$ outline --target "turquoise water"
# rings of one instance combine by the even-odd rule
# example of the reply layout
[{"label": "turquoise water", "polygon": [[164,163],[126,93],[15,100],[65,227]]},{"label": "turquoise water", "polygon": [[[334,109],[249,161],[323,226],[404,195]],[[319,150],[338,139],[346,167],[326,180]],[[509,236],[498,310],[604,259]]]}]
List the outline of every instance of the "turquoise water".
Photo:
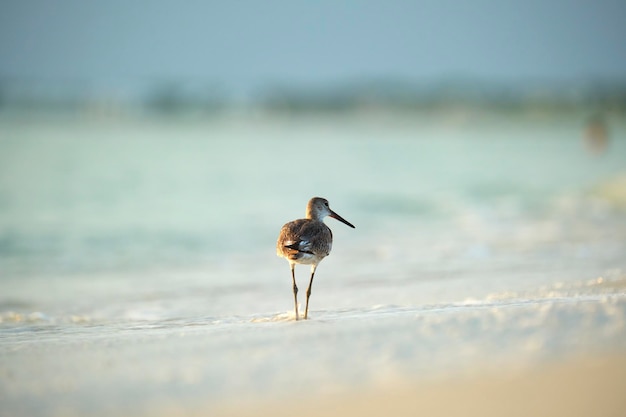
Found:
[{"label": "turquoise water", "polygon": [[[161,405],[205,403],[225,398],[302,395],[354,384],[367,386],[391,378],[414,378],[471,366],[523,364],[567,355],[610,350],[625,351],[626,335],[626,121],[609,118],[610,145],[604,154],[588,153],[582,138],[584,117],[535,115],[412,115],[367,114],[342,117],[281,117],[250,113],[216,117],[157,120],[141,117],[109,121],[83,117],[32,118],[0,117],[0,375],[0,400],[13,415],[126,414],[148,415]],[[327,218],[334,235],[333,252],[318,267],[308,322],[294,323],[289,264],[275,255],[275,239],[283,223],[303,216],[309,197],[325,196],[334,210],[356,226],[356,230]],[[296,268],[301,288],[308,282],[308,267]],[[294,385],[294,368],[301,369]]]},{"label": "turquoise water", "polygon": [[231,283],[264,285],[263,277],[275,274],[274,241],[282,223],[303,216],[307,199],[317,195],[330,199],[331,207],[358,227],[353,231],[330,219],[326,220],[335,232],[335,257],[342,279],[359,280],[363,275],[384,274],[384,279],[403,279],[458,263],[494,263],[552,259],[556,250],[564,258],[579,258],[582,252],[617,252],[625,235],[622,195],[598,195],[604,184],[622,180],[626,172],[626,124],[617,118],[611,126],[612,142],[607,153],[598,156],[587,153],[582,140],[582,123],[578,118],[486,117],[469,119],[410,117],[294,118],[235,116],[207,120],[165,120],[137,119],[108,122],[86,119],[1,120],[0,127],[0,269],[4,278],[33,279],[52,276],[62,287],[65,277],[117,274],[140,277],[153,273],[188,272],[207,276],[201,285],[227,286]]},{"label": "turquoise water", "polygon": [[[581,140],[582,124],[575,118],[554,121],[519,119],[469,121],[464,123],[401,118],[389,120],[230,118],[206,121],[161,121],[139,120],[111,123],[80,120],[51,121],[5,120],[0,121],[0,267],[8,275],[87,272],[133,268],[195,266],[244,254],[258,256],[270,248],[281,223],[302,216],[307,199],[315,195],[327,196],[337,211],[359,224],[358,231],[343,239],[366,239],[353,246],[377,247],[377,241],[416,228],[416,242],[438,240],[438,231],[462,234],[458,222],[476,215],[490,227],[501,221],[535,221],[542,215],[566,215],[558,201],[570,198],[572,204],[588,204],[591,189],[626,173],[626,146],[624,124],[618,120],[613,127],[611,148],[601,157],[586,153]],[[422,236],[417,229],[435,227],[432,237]]]}]

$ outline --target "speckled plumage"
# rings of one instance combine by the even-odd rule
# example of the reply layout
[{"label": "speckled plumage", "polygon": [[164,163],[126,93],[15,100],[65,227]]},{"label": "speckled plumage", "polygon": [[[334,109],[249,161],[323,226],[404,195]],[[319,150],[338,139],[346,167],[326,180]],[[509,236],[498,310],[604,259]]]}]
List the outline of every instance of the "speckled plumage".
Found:
[{"label": "speckled plumage", "polygon": [[277,244],[277,255],[299,264],[314,264],[318,263],[325,257],[329,255],[332,247],[332,233],[329,227],[321,221],[310,219],[298,219],[284,225],[279,236]]}]

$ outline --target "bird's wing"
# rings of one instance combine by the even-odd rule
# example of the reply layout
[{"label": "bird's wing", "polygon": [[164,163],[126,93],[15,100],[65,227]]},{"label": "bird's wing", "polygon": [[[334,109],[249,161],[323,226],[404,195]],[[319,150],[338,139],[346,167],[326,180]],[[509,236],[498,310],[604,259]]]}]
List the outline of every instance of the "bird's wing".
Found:
[{"label": "bird's wing", "polygon": [[301,219],[286,224],[281,231],[277,244],[277,250],[280,254],[285,248],[305,254],[309,254],[323,257],[328,255],[331,249],[332,243],[332,234],[329,228],[323,222],[311,221],[307,219]]}]

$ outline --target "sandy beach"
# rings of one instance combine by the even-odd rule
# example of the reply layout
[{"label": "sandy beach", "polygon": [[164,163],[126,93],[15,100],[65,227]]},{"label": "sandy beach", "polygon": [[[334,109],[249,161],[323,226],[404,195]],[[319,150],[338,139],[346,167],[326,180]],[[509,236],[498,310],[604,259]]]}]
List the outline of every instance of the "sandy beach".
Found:
[{"label": "sandy beach", "polygon": [[[216,411],[215,415],[232,416],[272,416],[277,417],[297,415],[302,417],[315,416],[351,416],[360,417],[390,415],[397,416],[466,416],[470,417],[523,416],[581,417],[588,416],[619,417],[626,413],[626,354],[622,352],[593,358],[586,357],[570,358],[551,363],[516,370],[482,371],[477,369],[463,376],[441,378],[416,384],[397,382],[376,388],[359,391],[348,390],[342,394],[323,397],[288,399],[283,402],[247,404],[244,399],[238,404],[232,404]],[[197,413],[173,409],[161,415],[203,415],[202,411]]]},{"label": "sandy beach", "polygon": [[287,313],[232,317],[198,317],[181,320],[127,319],[114,323],[97,323],[78,319],[72,324],[54,324],[39,316],[5,317],[0,347],[0,415],[16,417],[109,416],[260,415],[264,416],[313,415],[371,416],[389,413],[396,415],[459,415],[476,416],[521,415],[570,416],[621,416],[625,410],[623,393],[626,382],[626,296],[623,291],[624,280],[604,281],[575,289],[567,288],[542,296],[494,299],[445,305],[321,311],[315,309],[311,320],[297,322]]}]

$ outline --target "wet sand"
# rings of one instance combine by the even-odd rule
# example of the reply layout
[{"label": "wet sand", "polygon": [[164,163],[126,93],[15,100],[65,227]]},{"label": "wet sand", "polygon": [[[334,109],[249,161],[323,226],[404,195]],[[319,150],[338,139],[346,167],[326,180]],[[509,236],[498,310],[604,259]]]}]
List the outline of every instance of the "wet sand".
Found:
[{"label": "wet sand", "polygon": [[[400,382],[377,388],[318,397],[293,399],[283,402],[244,404],[228,404],[217,410],[213,415],[230,416],[268,416],[279,417],[296,415],[300,417],[317,416],[416,416],[420,415],[437,416],[541,416],[593,416],[616,417],[626,415],[626,352],[598,357],[571,358],[560,362],[511,371],[491,371],[483,375],[478,370],[463,376],[440,378],[429,382],[413,383]],[[175,415],[177,410],[170,410],[163,415]]]},{"label": "wet sand", "polygon": [[530,297],[494,298],[455,304],[414,307],[395,307],[334,311],[315,310],[314,319],[297,323],[284,314],[264,316],[233,316],[221,318],[183,318],[176,320],[121,320],[117,322],[56,322],[42,315],[8,316],[0,340],[0,417],[107,416],[294,416],[462,415],[467,416],[626,416],[626,295],[622,291],[625,280],[597,280],[584,285],[543,290]]}]

